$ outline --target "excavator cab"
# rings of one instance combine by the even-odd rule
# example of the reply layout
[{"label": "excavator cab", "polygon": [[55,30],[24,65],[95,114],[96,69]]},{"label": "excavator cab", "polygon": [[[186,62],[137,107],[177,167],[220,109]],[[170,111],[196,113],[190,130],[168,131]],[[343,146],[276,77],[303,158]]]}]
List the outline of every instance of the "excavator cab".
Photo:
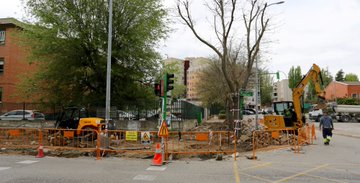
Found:
[{"label": "excavator cab", "polygon": [[282,115],[284,118],[284,127],[294,127],[294,122],[298,121],[295,119],[297,118],[296,114],[294,110],[294,105],[292,101],[282,101],[280,102],[274,102],[273,104],[274,112],[278,115]]}]

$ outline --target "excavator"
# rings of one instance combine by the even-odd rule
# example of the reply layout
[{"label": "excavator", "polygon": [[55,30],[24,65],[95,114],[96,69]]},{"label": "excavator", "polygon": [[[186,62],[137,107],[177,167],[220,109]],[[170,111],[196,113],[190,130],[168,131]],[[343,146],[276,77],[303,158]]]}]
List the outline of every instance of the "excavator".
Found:
[{"label": "excavator", "polygon": [[307,73],[296,86],[293,90],[293,94],[292,95],[293,101],[284,101],[274,102],[273,105],[274,111],[276,115],[264,115],[264,125],[269,129],[292,129],[296,130],[304,125],[305,121],[305,118],[303,114],[303,110],[301,100],[306,86],[311,79],[314,84],[316,93],[318,97],[318,108],[326,108],[325,99],[325,92],[323,89],[323,81],[320,68],[315,64],[314,64]]}]

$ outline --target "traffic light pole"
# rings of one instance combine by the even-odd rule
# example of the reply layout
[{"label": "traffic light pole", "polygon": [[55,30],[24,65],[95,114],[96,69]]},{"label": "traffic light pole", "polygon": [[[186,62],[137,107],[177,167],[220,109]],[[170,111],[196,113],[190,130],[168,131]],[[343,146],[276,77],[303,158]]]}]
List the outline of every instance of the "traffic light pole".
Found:
[{"label": "traffic light pole", "polygon": [[167,104],[167,84],[168,82],[167,73],[165,73],[164,78],[164,87],[163,85],[164,89],[163,103],[162,108],[163,106],[162,111],[162,119],[163,121],[166,120]]},{"label": "traffic light pole", "polygon": [[[167,73],[165,73],[163,83],[164,83],[163,85],[164,89],[163,90],[164,92],[162,98],[163,96],[162,105],[162,118],[161,122],[162,120],[160,127],[161,128],[163,122],[165,121],[166,125],[167,124],[166,120],[167,106],[167,86],[168,80]],[[165,160],[165,145],[164,138],[162,135],[161,140],[161,144],[162,158],[162,162],[166,161]]]}]

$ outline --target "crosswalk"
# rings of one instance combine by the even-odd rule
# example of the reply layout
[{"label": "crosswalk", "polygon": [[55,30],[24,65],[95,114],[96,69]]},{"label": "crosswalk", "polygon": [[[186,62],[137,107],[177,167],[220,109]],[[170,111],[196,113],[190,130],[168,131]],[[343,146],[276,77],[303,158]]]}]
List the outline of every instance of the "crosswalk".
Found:
[{"label": "crosswalk", "polygon": [[[30,164],[37,163],[38,161],[29,160],[26,160],[22,161],[16,162],[16,164],[25,164],[29,165]],[[13,167],[0,167],[0,172],[3,171],[11,169]]]},{"label": "crosswalk", "polygon": [[[133,180],[144,181],[153,181],[155,180],[157,176],[156,175],[146,174],[148,175],[138,174],[140,175],[136,175],[133,179]],[[151,166],[147,168],[146,171],[165,171],[167,167],[163,166]]]}]

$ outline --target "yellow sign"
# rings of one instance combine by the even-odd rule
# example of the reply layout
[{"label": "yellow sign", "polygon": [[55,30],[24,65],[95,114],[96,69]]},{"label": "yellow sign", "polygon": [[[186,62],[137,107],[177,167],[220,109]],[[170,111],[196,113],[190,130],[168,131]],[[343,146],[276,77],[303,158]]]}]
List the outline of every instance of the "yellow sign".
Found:
[{"label": "yellow sign", "polygon": [[137,141],[137,136],[138,138],[137,134],[137,131],[126,131],[126,141]]},{"label": "yellow sign", "polygon": [[141,132],[141,142],[145,144],[151,143],[150,142],[150,132]]},{"label": "yellow sign", "polygon": [[161,137],[167,137],[169,134],[166,122],[166,121],[165,119],[162,123],[160,128],[158,132],[158,136]]}]

